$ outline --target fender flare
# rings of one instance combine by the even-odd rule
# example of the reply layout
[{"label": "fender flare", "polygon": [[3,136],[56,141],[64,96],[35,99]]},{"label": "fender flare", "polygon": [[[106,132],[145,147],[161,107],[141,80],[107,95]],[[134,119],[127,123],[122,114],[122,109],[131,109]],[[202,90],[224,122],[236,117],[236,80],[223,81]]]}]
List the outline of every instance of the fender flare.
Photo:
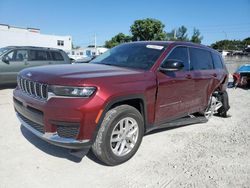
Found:
[{"label": "fender flare", "polygon": [[147,115],[147,111],[146,102],[145,98],[143,94],[131,94],[133,95],[129,95],[116,97],[106,103],[106,104],[96,126],[96,128],[91,139],[91,145],[93,144],[95,140],[102,123],[103,120],[106,114],[114,104],[115,104],[129,100],[135,99],[139,99],[142,100],[143,109],[143,113],[142,115],[144,119],[144,124],[145,128],[146,128],[148,124]]}]

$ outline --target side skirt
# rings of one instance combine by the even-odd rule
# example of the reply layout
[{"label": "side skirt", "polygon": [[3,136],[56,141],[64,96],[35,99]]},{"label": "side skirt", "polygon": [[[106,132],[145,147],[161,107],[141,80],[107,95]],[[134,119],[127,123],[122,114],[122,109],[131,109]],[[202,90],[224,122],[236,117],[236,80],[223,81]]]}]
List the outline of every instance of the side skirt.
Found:
[{"label": "side skirt", "polygon": [[147,133],[154,130],[159,129],[172,127],[176,127],[181,126],[194,124],[201,123],[206,123],[208,121],[205,117],[201,116],[198,116],[191,115],[187,116],[174,120],[158,125],[154,125],[147,128],[146,133]]}]

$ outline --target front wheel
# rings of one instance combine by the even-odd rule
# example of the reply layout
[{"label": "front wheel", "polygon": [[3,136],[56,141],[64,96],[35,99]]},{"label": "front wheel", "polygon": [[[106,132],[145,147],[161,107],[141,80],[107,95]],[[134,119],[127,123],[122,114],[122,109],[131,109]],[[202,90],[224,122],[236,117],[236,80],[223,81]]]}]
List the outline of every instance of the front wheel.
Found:
[{"label": "front wheel", "polygon": [[128,160],[135,154],[139,147],[144,133],[144,128],[143,119],[141,113],[135,108],[131,106],[127,105],[122,105],[114,108],[108,111],[105,116],[97,135],[95,142],[92,147],[92,150],[96,157],[108,165],[117,165],[122,163]]}]

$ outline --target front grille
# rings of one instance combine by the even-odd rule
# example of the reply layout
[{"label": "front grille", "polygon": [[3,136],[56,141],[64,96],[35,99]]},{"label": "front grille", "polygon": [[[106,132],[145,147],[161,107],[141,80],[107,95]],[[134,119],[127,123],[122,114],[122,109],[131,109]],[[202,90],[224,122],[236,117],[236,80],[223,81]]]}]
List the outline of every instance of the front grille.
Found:
[{"label": "front grille", "polygon": [[75,139],[77,137],[79,129],[79,126],[57,126],[57,132],[60,137],[69,138],[71,138]]},{"label": "front grille", "polygon": [[43,100],[46,100],[48,96],[48,86],[49,85],[37,82],[36,82],[22,78],[18,76],[17,78],[17,82],[20,89],[25,93],[35,98]]},{"label": "front grille", "polygon": [[45,134],[43,133],[45,133],[44,128],[44,126],[36,123],[30,120],[19,113],[18,112],[18,116],[25,122],[33,128],[41,133]]}]

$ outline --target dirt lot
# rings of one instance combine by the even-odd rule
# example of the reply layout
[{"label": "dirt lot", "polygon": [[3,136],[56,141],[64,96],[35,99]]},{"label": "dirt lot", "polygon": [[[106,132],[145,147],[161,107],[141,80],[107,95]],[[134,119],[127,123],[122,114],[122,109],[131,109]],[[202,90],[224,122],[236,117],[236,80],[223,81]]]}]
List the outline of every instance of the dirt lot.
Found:
[{"label": "dirt lot", "polygon": [[191,125],[169,130],[159,131],[144,137],[142,144],[135,156],[127,162],[121,165],[114,167],[104,166],[94,158],[91,153],[80,159],[69,154],[68,150],[52,146],[32,135],[28,131],[21,127],[15,115],[12,105],[12,89],[1,89],[0,95],[0,187],[26,187],[121,187],[250,187],[250,90],[236,89],[228,89],[231,108],[229,112],[230,117],[226,118],[213,117],[208,123]]}]

